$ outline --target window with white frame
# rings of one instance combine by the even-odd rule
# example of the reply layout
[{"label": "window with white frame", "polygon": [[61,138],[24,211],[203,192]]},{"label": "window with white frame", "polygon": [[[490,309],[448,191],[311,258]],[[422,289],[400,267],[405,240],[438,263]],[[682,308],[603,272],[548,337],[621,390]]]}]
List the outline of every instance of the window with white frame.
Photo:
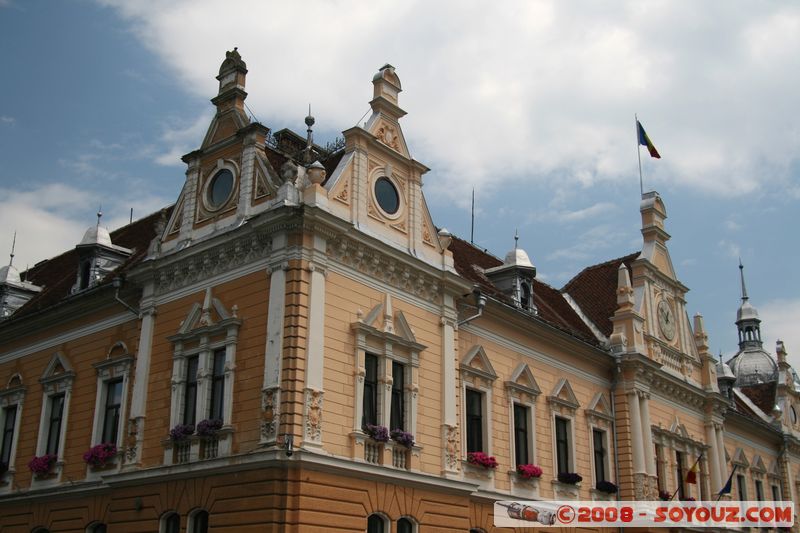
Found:
[{"label": "window with white frame", "polygon": [[14,466],[16,455],[17,442],[20,430],[21,414],[25,393],[25,389],[22,385],[21,377],[17,374],[10,379],[5,390],[0,391],[0,464],[0,482],[4,479],[6,471],[14,471]]},{"label": "window with white frame", "polygon": [[466,453],[481,452],[491,455],[492,451],[491,433],[492,429],[492,385],[497,376],[485,351],[481,345],[475,345],[463,357],[460,366],[462,385],[462,427],[464,428],[463,447]]},{"label": "window with white frame", "polygon": [[574,421],[577,410],[580,406],[569,382],[565,378],[561,378],[557,383],[547,399],[551,410],[554,459],[554,472],[558,474],[575,472],[575,460]]},{"label": "window with white frame", "polygon": [[[52,357],[40,380],[43,388],[43,398],[36,452],[37,457],[47,454],[56,455],[58,462],[63,458],[69,406],[73,382],[75,374],[65,355],[56,352]],[[57,466],[56,474],[60,474],[60,466]]]},{"label": "window with white frame", "polygon": [[416,522],[412,519],[408,517],[401,517],[397,522],[396,533],[416,533]]},{"label": "window with white frame", "polygon": [[209,514],[206,510],[201,509],[193,511],[189,514],[188,521],[187,533],[208,533],[209,525]]},{"label": "window with white frame", "polygon": [[175,512],[171,511],[163,514],[160,520],[159,533],[180,533],[180,527],[181,529],[180,520],[180,515]]},{"label": "window with white frame", "polygon": [[560,416],[554,416],[554,423],[555,431],[556,473],[559,474],[573,472],[572,435],[571,420]]},{"label": "window with white frame", "polygon": [[177,334],[168,338],[174,345],[173,357],[172,394],[170,423],[172,428],[178,424],[194,425],[205,419],[221,420],[224,425],[230,425],[232,416],[232,404],[236,347],[241,320],[236,316],[236,305],[229,312],[218,298],[212,298],[210,287],[206,292],[203,306],[195,303]]},{"label": "window with white frame", "polygon": [[510,425],[512,429],[512,444],[511,455],[514,459],[514,466],[529,464],[536,464],[535,441],[535,403],[538,396],[541,392],[532,372],[527,364],[520,363],[511,376],[510,380],[506,381],[505,386],[509,404]]},{"label": "window with white frame", "polygon": [[374,513],[368,516],[367,523],[367,533],[389,533],[389,524],[387,519],[382,514]]},{"label": "window with white frame", "polygon": [[364,438],[363,429],[369,425],[385,426],[390,431],[398,429],[414,434],[416,430],[419,358],[420,354],[426,347],[418,343],[401,310],[394,312],[390,295],[386,294],[383,303],[375,305],[365,317],[359,311],[359,319],[350,325],[355,337],[355,357],[356,373],[355,388],[354,439]]},{"label": "window with white frame", "polygon": [[594,428],[592,431],[593,455],[595,486],[602,481],[609,481],[608,448],[608,435],[606,431]]},{"label": "window with white frame", "polygon": [[485,418],[484,413],[485,405],[484,392],[467,387],[465,390],[465,413],[466,449],[468,453],[485,451],[484,446],[486,432]]},{"label": "window with white frame", "polygon": [[124,435],[124,424],[127,406],[127,393],[129,385],[133,359],[128,353],[127,347],[121,342],[114,345],[109,351],[107,359],[93,365],[97,372],[97,389],[94,421],[92,435],[92,444],[114,444],[118,448],[122,447]]}]

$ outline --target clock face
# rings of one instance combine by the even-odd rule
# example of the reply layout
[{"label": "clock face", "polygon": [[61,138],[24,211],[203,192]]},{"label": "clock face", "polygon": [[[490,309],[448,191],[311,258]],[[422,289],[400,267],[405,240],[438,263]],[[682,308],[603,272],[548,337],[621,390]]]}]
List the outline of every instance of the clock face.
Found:
[{"label": "clock face", "polygon": [[665,300],[659,302],[657,309],[658,321],[661,332],[666,339],[670,341],[674,339],[675,335],[675,322],[674,315],[670,306]]}]

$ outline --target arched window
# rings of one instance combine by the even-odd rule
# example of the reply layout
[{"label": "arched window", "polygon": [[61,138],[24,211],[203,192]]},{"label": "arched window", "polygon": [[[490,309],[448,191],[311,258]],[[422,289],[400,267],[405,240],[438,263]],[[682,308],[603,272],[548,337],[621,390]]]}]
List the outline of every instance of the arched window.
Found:
[{"label": "arched window", "polygon": [[403,517],[398,520],[397,524],[396,533],[416,533],[415,522],[411,520],[411,518]]},{"label": "arched window", "polygon": [[197,510],[190,514],[189,519],[189,525],[187,533],[208,533],[209,514],[206,510]]},{"label": "arched window", "polygon": [[168,512],[162,515],[160,526],[160,533],[180,533],[180,517],[177,513],[173,512]]},{"label": "arched window", "polygon": [[530,284],[526,282],[521,282],[521,304],[522,308],[526,310],[530,310],[531,306],[531,288]]},{"label": "arched window", "polygon": [[384,517],[378,514],[373,514],[368,517],[367,524],[367,533],[388,533],[389,529],[386,524],[386,521]]}]

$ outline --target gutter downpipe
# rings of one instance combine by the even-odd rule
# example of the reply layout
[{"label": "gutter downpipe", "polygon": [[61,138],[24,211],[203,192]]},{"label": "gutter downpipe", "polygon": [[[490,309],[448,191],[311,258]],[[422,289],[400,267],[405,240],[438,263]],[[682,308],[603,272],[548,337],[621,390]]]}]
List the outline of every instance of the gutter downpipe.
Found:
[{"label": "gutter downpipe", "polygon": [[[610,390],[610,405],[612,413],[612,432],[614,443],[614,457],[615,477],[619,480],[618,438],[616,424],[616,416],[615,393],[621,372],[619,354],[612,354],[614,361],[614,367],[612,380]],[[616,497],[619,503],[621,500],[620,492],[618,488]],[[619,533],[622,533],[622,527],[618,528]]]}]

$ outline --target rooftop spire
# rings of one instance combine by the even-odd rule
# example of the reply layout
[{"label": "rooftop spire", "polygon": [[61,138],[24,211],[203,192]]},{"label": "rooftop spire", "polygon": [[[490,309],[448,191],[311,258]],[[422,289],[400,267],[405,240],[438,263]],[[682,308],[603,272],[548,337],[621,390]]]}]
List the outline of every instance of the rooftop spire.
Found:
[{"label": "rooftop spire", "polygon": [[315,118],[311,114],[311,104],[309,104],[308,109],[308,115],[305,119],[305,123],[307,126],[307,142],[305,150],[306,154],[305,153],[306,162],[309,163],[311,162],[312,151],[313,141],[313,130],[312,128],[315,123]]},{"label": "rooftop spire", "polygon": [[10,258],[9,267],[13,266],[13,260],[15,256],[15,249],[16,235],[16,231],[15,231],[13,236],[12,245],[10,256]]},{"label": "rooftop spire", "polygon": [[101,203],[98,209],[98,212],[96,213],[97,217],[97,221],[96,225],[99,229],[101,218],[103,216],[102,207],[102,206]]},{"label": "rooftop spire", "polygon": [[743,270],[744,268],[740,257],[739,259],[739,264],[741,283],[741,291],[742,295],[741,298],[743,302],[748,300],[748,297],[746,289],[744,276],[743,274]]},{"label": "rooftop spire", "polygon": [[518,248],[518,242],[519,238],[518,229],[515,228],[515,236],[514,238],[515,242],[514,246],[514,250],[517,250]]}]

